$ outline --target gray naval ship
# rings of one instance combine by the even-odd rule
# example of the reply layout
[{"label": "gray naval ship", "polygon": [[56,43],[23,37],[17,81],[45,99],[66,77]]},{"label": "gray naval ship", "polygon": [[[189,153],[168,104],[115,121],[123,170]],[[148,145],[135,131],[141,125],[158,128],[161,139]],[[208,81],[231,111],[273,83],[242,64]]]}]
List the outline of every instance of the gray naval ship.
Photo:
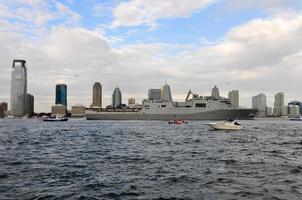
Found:
[{"label": "gray naval ship", "polygon": [[86,109],[86,119],[89,120],[169,120],[177,118],[184,120],[215,120],[238,119],[254,119],[257,112],[257,109],[241,108],[235,108],[229,99],[220,97],[218,88],[215,86],[212,90],[212,96],[200,96],[189,91],[184,102],[173,102],[169,85],[166,83],[160,91],[160,98],[150,98],[143,100],[142,105],[130,108],[130,107],[115,109]]}]

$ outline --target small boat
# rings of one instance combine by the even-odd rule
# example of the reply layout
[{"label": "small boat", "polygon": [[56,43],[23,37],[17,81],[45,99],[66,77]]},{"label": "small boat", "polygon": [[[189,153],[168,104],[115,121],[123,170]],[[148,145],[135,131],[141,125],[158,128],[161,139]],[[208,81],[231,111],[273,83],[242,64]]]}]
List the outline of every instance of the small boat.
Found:
[{"label": "small boat", "polygon": [[68,121],[68,118],[66,117],[55,115],[57,116],[46,117],[42,117],[42,120],[48,122],[57,122]]},{"label": "small boat", "polygon": [[172,124],[177,124],[178,125],[183,124],[187,124],[187,122],[183,120],[173,119],[175,120],[171,120],[167,123]]},{"label": "small boat", "polygon": [[242,126],[236,121],[238,120],[233,120],[235,121],[226,121],[213,123],[209,123],[208,125],[215,130],[241,130],[242,128]]}]

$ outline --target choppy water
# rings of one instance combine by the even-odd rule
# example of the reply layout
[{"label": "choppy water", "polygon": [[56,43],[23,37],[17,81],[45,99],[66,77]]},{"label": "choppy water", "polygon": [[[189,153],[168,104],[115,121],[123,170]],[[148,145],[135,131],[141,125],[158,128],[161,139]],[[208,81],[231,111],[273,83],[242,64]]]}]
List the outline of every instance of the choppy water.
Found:
[{"label": "choppy water", "polygon": [[100,121],[70,120],[65,123],[49,123],[36,120],[8,120],[2,119],[0,123],[0,199],[287,199],[291,200],[302,199],[302,123],[283,120],[268,120],[240,121],[246,129],[236,132],[214,131],[209,130],[205,121],[191,121],[186,125],[169,125],[165,122],[159,121]]}]

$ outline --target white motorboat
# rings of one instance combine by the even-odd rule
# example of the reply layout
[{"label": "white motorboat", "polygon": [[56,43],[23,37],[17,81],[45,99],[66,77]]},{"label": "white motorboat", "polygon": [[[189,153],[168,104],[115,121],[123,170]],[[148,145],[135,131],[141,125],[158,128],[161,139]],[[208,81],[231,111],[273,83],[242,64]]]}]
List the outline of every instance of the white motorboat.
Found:
[{"label": "white motorboat", "polygon": [[215,130],[241,130],[242,128],[242,126],[236,121],[238,120],[233,120],[235,121],[227,121],[217,122],[209,123],[208,125]]}]

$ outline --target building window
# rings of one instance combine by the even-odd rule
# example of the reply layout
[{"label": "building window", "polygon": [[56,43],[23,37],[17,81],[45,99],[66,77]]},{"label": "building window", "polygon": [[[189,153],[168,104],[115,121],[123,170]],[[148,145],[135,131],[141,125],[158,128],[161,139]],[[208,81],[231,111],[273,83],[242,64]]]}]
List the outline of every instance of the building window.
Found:
[{"label": "building window", "polygon": [[206,104],[204,103],[196,103],[196,105],[194,106],[199,107],[206,107]]}]

